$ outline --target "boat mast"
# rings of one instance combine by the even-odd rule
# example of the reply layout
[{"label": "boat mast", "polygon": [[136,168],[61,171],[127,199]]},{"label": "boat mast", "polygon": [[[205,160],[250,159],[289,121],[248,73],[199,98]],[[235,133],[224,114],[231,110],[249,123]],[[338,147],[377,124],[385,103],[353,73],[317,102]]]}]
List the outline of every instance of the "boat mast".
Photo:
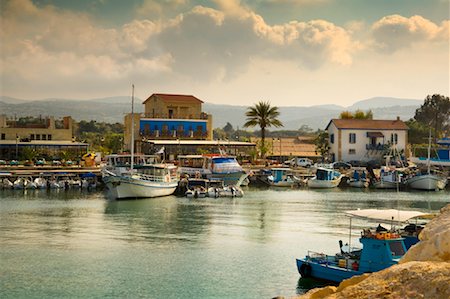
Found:
[{"label": "boat mast", "polygon": [[427,173],[430,174],[430,159],[431,143],[431,128],[429,131],[429,138],[428,138],[429,140],[427,156]]},{"label": "boat mast", "polygon": [[132,94],[131,113],[131,118],[132,116],[131,123],[131,171],[133,171],[134,165],[134,125],[134,84],[132,84]]}]

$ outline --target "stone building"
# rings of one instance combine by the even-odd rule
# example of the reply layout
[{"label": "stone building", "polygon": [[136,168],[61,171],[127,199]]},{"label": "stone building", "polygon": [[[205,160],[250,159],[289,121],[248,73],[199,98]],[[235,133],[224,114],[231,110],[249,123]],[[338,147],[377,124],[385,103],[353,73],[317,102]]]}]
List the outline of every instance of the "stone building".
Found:
[{"label": "stone building", "polygon": [[19,159],[25,151],[31,149],[41,153],[54,156],[61,151],[73,151],[81,153],[85,153],[89,144],[77,142],[73,142],[73,120],[69,115],[60,119],[55,119],[54,117],[36,118],[31,117],[18,119],[20,120],[9,118],[4,115],[0,115],[0,159],[10,160],[11,159]]}]

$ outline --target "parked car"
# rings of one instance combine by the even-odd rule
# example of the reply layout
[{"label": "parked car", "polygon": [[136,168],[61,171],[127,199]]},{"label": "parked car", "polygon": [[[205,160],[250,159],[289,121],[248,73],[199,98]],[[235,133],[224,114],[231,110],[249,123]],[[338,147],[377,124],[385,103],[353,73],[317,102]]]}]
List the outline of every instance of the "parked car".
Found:
[{"label": "parked car", "polygon": [[307,168],[311,167],[313,165],[313,161],[307,158],[293,158],[284,162],[285,165],[294,166],[306,167]]},{"label": "parked car", "polygon": [[52,163],[53,166],[61,166],[62,165],[61,161],[57,160],[53,160]]},{"label": "parked car", "polygon": [[367,167],[367,163],[366,161],[358,160],[352,160],[347,162],[352,165],[354,167]]},{"label": "parked car", "polygon": [[16,160],[11,160],[10,163],[11,166],[15,166],[19,165],[19,162]]},{"label": "parked car", "polygon": [[352,165],[348,163],[344,162],[335,162],[333,163],[332,164],[332,168],[335,169],[348,169],[352,168]]}]

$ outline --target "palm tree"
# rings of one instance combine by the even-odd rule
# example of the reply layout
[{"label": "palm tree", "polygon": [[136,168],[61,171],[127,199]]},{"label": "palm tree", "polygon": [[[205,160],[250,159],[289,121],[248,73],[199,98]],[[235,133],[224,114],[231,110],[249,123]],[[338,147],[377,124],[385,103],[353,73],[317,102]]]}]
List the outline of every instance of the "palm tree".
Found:
[{"label": "palm tree", "polygon": [[246,112],[247,120],[243,127],[250,127],[259,126],[261,130],[261,154],[264,159],[265,155],[265,136],[266,128],[273,126],[276,127],[282,127],[283,125],[279,119],[276,119],[279,115],[278,107],[271,107],[270,103],[261,101],[252,107],[248,107]]}]

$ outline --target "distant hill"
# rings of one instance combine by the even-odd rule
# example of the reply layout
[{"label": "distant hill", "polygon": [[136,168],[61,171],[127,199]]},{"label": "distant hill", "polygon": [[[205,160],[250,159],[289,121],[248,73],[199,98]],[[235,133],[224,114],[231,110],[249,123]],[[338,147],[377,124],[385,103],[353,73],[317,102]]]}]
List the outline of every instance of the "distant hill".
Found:
[{"label": "distant hill", "polygon": [[[131,111],[131,96],[122,96],[92,99],[91,100],[47,99],[30,101],[2,96],[0,100],[0,114],[23,116],[50,116],[60,117],[70,115],[76,120],[93,120],[110,123],[123,122],[123,116]],[[314,129],[325,127],[331,118],[337,118],[342,110],[348,110],[353,111],[357,109],[367,110],[372,109],[375,119],[395,119],[398,115],[403,121],[413,117],[415,110],[424,102],[420,100],[378,97],[360,101],[349,107],[344,107],[336,105],[321,105],[306,107],[298,106],[280,107],[280,118],[284,125],[284,129],[291,130],[299,129],[303,125],[307,125]],[[213,127],[224,127],[228,121],[235,128],[242,128],[245,121],[245,112],[248,106],[239,106],[204,103],[203,111],[213,115]],[[135,109],[137,113],[143,112],[144,107],[141,99],[135,98]]]},{"label": "distant hill", "polygon": [[399,106],[419,106],[423,104],[423,100],[411,99],[406,99],[387,97],[375,97],[368,99],[359,101],[355,103],[351,106],[346,109],[353,110],[359,109],[364,110],[376,108],[381,108]]}]

